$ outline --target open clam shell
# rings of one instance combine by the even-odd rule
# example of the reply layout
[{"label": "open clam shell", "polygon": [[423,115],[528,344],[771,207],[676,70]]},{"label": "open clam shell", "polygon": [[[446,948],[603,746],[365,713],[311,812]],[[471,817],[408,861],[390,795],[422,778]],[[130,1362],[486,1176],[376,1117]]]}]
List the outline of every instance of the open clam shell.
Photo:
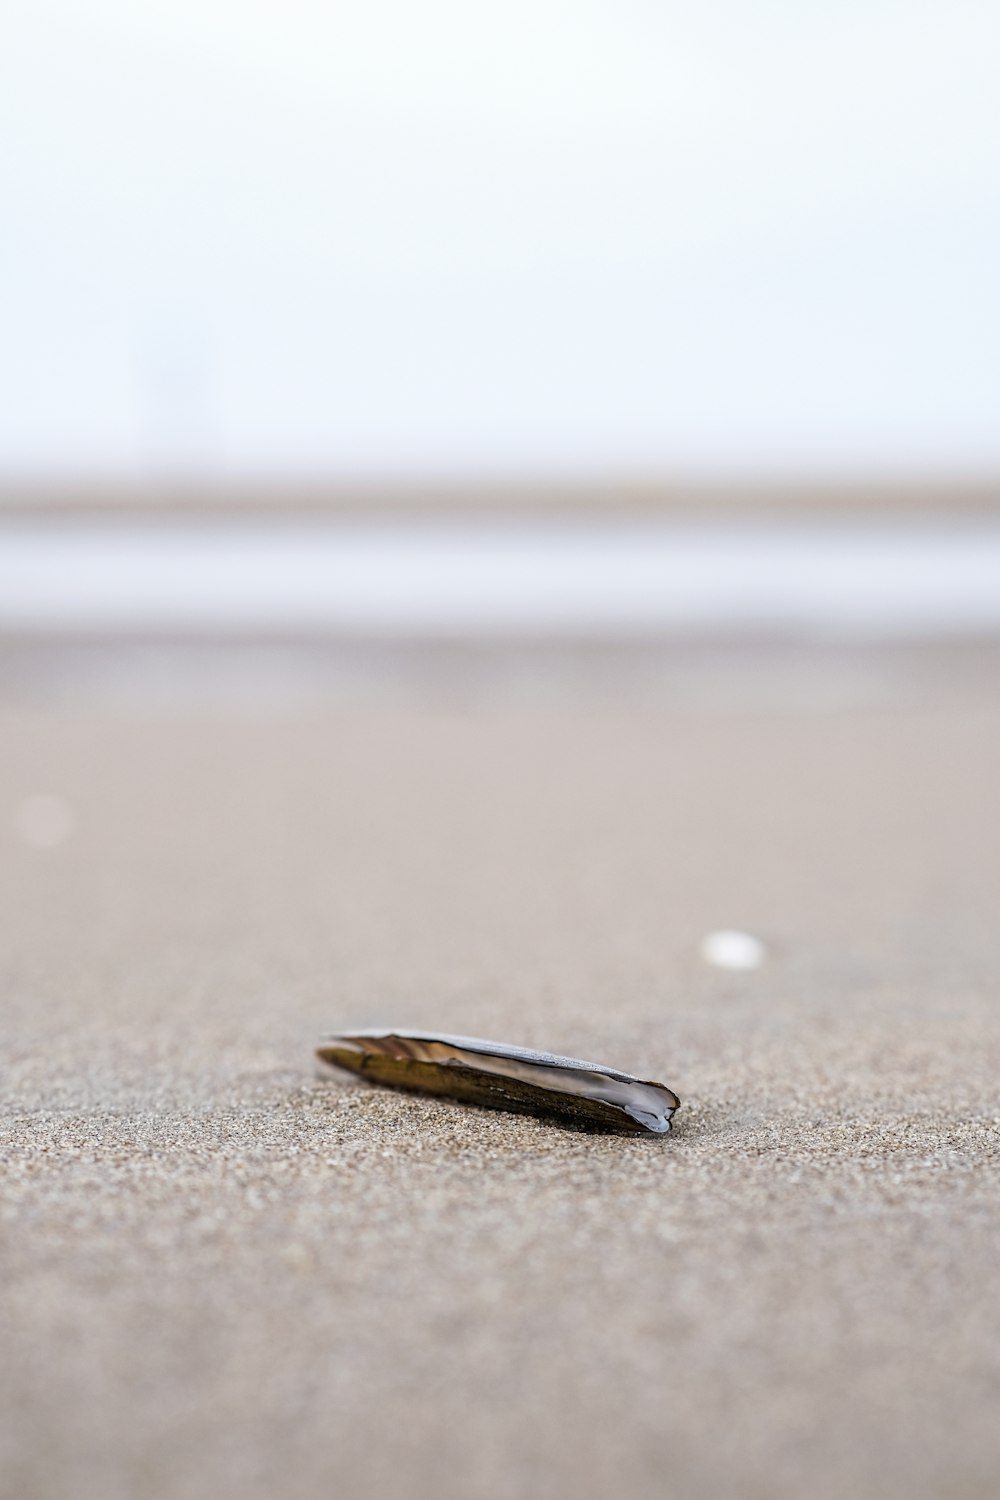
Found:
[{"label": "open clam shell", "polygon": [[445,1096],[469,1103],[515,1112],[555,1116],[592,1130],[663,1136],[670,1131],[671,1116],[681,1101],[662,1083],[644,1080],[598,1064],[479,1039],[414,1031],[365,1030],[325,1037],[315,1052],[324,1063],[351,1071],[371,1081],[405,1089]]}]

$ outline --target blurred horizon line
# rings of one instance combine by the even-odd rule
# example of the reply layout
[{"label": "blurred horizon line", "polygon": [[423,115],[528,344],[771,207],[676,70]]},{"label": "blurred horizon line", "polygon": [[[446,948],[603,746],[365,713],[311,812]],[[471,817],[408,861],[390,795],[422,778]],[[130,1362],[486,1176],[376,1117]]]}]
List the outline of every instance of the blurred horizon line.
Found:
[{"label": "blurred horizon line", "polygon": [[967,516],[1000,514],[1000,476],[1000,472],[924,476],[874,474],[854,476],[759,474],[730,477],[633,475],[486,477],[479,475],[422,475],[407,479],[363,476],[224,478],[185,475],[140,480],[94,475],[69,480],[0,476],[0,519],[102,516],[155,516],[272,517],[313,515],[387,517],[454,514],[469,518],[507,513],[522,521],[553,516],[659,515],[693,517],[847,515],[856,520],[867,514]]}]

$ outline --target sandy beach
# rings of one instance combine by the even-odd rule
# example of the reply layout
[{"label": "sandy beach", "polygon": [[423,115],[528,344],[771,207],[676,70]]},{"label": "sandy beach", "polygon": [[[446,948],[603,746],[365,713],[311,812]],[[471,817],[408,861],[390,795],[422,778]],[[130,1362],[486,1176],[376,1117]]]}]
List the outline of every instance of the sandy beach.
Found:
[{"label": "sandy beach", "polygon": [[[995,647],[633,649],[627,667],[612,656],[377,654],[146,653],[7,644],[0,653],[0,1012],[3,1022],[0,1221],[0,1489],[14,1500],[309,1500],[316,1495],[513,1500],[633,1496],[993,1500],[1000,1486],[1000,922],[1000,654]],[[668,1082],[684,1101],[666,1142],[607,1137],[316,1076],[310,1048],[323,1031],[382,1023],[466,1033],[577,1055]],[[704,934],[733,926],[761,937],[768,957],[755,973],[722,972],[698,956]],[[34,817],[37,796],[53,797],[64,821]]]}]

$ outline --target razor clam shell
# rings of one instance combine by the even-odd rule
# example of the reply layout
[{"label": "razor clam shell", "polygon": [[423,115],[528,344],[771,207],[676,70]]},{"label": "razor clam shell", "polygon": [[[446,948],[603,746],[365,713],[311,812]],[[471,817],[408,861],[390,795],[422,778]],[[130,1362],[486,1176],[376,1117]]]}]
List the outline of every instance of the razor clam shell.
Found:
[{"label": "razor clam shell", "polygon": [[668,1087],[589,1062],[473,1038],[413,1031],[375,1030],[349,1032],[324,1038],[315,1053],[325,1064],[346,1069],[371,1081],[405,1089],[441,1095],[465,1102],[508,1111],[555,1116],[592,1130],[662,1136],[669,1132],[671,1116],[681,1101]]}]

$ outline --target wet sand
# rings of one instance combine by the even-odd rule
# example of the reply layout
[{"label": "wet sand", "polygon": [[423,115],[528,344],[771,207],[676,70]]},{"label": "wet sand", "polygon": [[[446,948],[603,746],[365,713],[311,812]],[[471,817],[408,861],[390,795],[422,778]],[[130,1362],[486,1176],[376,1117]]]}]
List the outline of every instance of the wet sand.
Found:
[{"label": "wet sand", "polygon": [[[232,672],[211,656],[94,661],[10,646],[0,662],[0,1010],[3,1022],[0,1221],[0,1489],[20,1500],[159,1500],[383,1495],[499,1500],[560,1496],[984,1497],[1000,1486],[1000,922],[1000,674],[996,650],[782,651],[648,653],[639,666],[425,661],[253,658]],[[666,1141],[589,1136],[540,1122],[314,1076],[310,1045],[322,1031],[381,1023],[465,1033],[567,1053],[667,1081],[684,1101]],[[756,973],[713,970],[697,954],[705,932],[740,927],[764,939],[769,957]],[[40,792],[61,798],[64,824],[33,820],[25,800]]]}]

